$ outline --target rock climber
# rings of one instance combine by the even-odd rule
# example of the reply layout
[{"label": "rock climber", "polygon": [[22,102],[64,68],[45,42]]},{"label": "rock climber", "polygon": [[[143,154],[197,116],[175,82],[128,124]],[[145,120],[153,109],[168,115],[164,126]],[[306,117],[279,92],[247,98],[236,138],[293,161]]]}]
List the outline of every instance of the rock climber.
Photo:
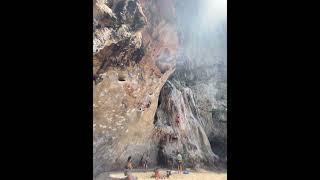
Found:
[{"label": "rock climber", "polygon": [[178,168],[178,173],[179,175],[182,171],[182,157],[180,153],[178,152],[177,158]]},{"label": "rock climber", "polygon": [[179,125],[180,123],[180,116],[178,114],[176,117],[176,124]]},{"label": "rock climber", "polygon": [[150,107],[151,103],[151,101],[149,99],[145,107],[148,108]]}]

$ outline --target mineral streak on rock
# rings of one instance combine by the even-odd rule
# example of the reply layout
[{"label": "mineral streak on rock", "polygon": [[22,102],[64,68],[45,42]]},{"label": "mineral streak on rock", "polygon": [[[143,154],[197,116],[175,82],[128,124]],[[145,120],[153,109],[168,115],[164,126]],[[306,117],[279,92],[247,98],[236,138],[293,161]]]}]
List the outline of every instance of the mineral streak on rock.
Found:
[{"label": "mineral streak on rock", "polygon": [[[159,101],[162,103],[158,107],[155,121],[156,133],[159,138],[159,145],[163,150],[162,156],[167,160],[175,157],[177,152],[183,153],[184,157],[187,161],[185,163],[186,166],[193,167],[199,166],[199,164],[209,166],[213,164],[216,156],[211,149],[210,143],[198,118],[197,109],[193,110],[195,107],[192,91],[186,87],[181,87],[179,91],[174,84],[169,81],[166,82],[161,92]],[[166,161],[163,161],[164,165],[168,165]],[[176,121],[178,117],[180,121]]]}]

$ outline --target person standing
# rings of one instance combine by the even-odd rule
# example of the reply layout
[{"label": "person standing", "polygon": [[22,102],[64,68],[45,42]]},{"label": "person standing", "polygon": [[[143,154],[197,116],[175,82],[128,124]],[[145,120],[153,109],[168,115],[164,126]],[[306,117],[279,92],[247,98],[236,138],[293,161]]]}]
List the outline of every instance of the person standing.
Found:
[{"label": "person standing", "polygon": [[126,169],[131,170],[133,169],[131,156],[130,155],[127,161],[126,168]]},{"label": "person standing", "polygon": [[179,152],[177,156],[178,168],[178,173],[179,175],[182,171],[182,157],[180,153]]},{"label": "person standing", "polygon": [[147,155],[144,160],[143,163],[144,171],[146,172],[148,168],[149,156],[150,155]]},{"label": "person standing", "polygon": [[163,146],[161,146],[159,150],[157,160],[158,158],[158,162],[161,168],[165,168],[164,167],[166,163],[165,154],[166,154],[165,150]]}]

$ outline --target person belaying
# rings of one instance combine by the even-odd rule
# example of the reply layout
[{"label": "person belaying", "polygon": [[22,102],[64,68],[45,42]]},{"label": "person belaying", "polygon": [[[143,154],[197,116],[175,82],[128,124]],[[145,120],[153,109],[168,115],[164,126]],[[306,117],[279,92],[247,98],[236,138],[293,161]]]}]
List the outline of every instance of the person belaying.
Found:
[{"label": "person belaying", "polygon": [[158,162],[161,167],[164,167],[165,163],[166,163],[165,158],[165,150],[163,146],[162,145],[159,149],[158,153],[158,157],[157,158]]},{"label": "person belaying", "polygon": [[161,166],[164,167],[166,163],[166,156],[165,155],[166,153],[164,148],[163,147],[161,151],[162,155],[162,159],[163,157],[162,161]]},{"label": "person belaying", "polygon": [[146,172],[148,167],[149,157],[149,155],[147,155],[144,159],[143,164],[144,172]]},{"label": "person belaying", "polygon": [[168,163],[167,163],[170,170],[173,170],[173,164],[174,160],[173,162],[173,157],[169,157],[168,159]]},{"label": "person belaying", "polygon": [[182,171],[182,157],[180,153],[178,152],[177,158],[178,168],[178,173],[179,175]]},{"label": "person belaying", "polygon": [[129,156],[127,162],[125,169],[126,169],[132,170],[133,168],[133,167],[132,163],[133,165],[132,161],[131,156]]}]

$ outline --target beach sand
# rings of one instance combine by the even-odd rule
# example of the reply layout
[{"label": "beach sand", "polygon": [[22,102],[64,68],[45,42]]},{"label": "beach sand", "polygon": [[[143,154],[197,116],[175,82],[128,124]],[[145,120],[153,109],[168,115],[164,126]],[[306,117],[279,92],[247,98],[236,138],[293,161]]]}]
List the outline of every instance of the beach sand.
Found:
[{"label": "beach sand", "polygon": [[[202,170],[200,171],[190,171],[189,174],[177,174],[175,171],[169,178],[165,178],[165,179],[170,180],[227,180],[227,174],[226,172],[222,173],[215,172]],[[139,172],[132,172],[133,175],[138,177],[138,180],[155,180],[155,178],[151,177],[154,173],[153,171],[149,171],[145,172],[137,171]],[[123,172],[110,172],[110,176],[114,178],[123,178],[124,176]],[[102,174],[95,179],[98,180],[105,180],[106,178],[107,177]],[[166,170],[161,170],[161,175],[166,175]]]}]

